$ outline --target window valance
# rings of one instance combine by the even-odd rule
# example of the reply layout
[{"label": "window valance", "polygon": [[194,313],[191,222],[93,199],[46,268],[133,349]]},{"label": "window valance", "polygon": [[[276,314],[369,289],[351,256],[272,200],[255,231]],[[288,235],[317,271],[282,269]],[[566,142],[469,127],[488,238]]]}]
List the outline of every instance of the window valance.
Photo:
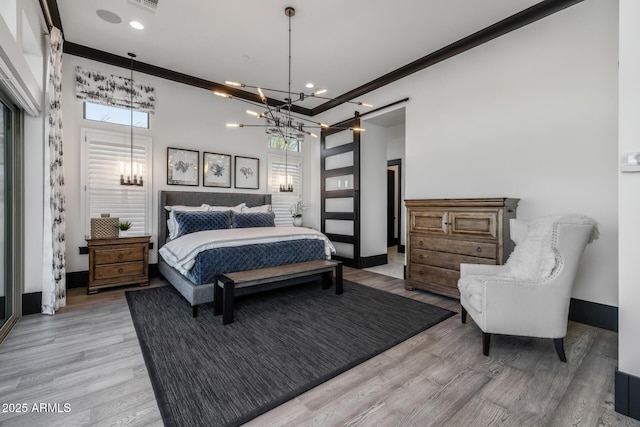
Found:
[{"label": "window valance", "polygon": [[[120,76],[107,74],[76,67],[76,94],[77,98],[100,104],[124,108],[130,108],[131,100],[131,86],[129,78]],[[133,91],[133,109],[139,111],[154,113],[155,107],[155,90],[154,86],[144,83],[137,82],[134,78]]]}]

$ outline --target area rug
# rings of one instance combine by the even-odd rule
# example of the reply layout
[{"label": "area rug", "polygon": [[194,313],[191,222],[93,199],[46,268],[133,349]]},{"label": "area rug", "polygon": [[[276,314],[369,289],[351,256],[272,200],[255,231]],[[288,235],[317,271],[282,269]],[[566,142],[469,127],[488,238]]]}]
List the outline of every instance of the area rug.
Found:
[{"label": "area rug", "polygon": [[285,402],[455,314],[447,310],[345,280],[343,295],[336,295],[332,289],[323,291],[316,282],[236,298],[234,323],[222,327],[221,316],[213,316],[212,304],[200,306],[198,318],[192,318],[190,305],[170,286],[127,292],[126,297],[164,423],[168,426],[232,426],[239,425]]}]

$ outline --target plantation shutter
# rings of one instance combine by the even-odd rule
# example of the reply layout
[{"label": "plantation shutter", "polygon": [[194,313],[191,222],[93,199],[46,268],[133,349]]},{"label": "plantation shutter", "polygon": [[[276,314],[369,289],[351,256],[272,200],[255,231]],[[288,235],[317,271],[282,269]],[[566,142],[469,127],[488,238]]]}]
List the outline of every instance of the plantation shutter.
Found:
[{"label": "plantation shutter", "polygon": [[[273,155],[269,155],[269,191],[272,195],[272,209],[275,214],[275,220],[276,226],[292,226],[292,216],[290,210],[291,205],[295,204],[302,196],[302,158],[295,156],[289,156],[285,164],[285,156]],[[294,192],[280,192],[280,184],[284,182],[284,178],[287,174],[290,178]]]},{"label": "plantation shutter", "polygon": [[103,131],[94,131],[82,129],[83,152],[84,204],[85,235],[90,235],[90,218],[100,217],[104,213],[108,213],[112,217],[117,217],[122,221],[130,221],[132,225],[130,232],[134,234],[151,234],[152,211],[151,172],[151,138],[134,136],[133,161],[142,166],[143,186],[133,186],[120,185],[121,167],[125,165],[124,175],[125,179],[129,174],[128,165],[131,159],[130,135]]}]

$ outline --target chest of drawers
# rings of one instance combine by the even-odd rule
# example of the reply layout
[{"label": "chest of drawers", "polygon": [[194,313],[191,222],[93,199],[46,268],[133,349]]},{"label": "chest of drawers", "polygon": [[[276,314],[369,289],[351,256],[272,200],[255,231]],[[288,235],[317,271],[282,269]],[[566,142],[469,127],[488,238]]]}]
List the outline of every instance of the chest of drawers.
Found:
[{"label": "chest of drawers", "polygon": [[148,249],[150,236],[137,236],[133,237],[111,238],[96,238],[87,240],[89,252],[89,281],[87,293],[92,294],[103,288],[132,284],[138,284],[144,286],[149,284],[148,273]]},{"label": "chest of drawers", "polygon": [[417,288],[452,297],[459,298],[457,283],[460,276],[460,263],[493,264],[503,264],[513,249],[513,243],[510,238],[509,229],[509,218],[515,218],[519,199],[500,198],[488,199],[438,199],[406,200],[407,220],[407,273],[406,288],[412,290]]}]

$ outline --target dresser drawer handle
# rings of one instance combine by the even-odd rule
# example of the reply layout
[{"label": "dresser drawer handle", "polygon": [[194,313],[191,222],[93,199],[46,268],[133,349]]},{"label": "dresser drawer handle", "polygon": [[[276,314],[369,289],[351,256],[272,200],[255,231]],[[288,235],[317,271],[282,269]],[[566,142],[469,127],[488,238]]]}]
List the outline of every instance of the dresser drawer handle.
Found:
[{"label": "dresser drawer handle", "polygon": [[423,254],[420,254],[419,257],[419,259],[424,259],[424,258]]},{"label": "dresser drawer handle", "polygon": [[424,274],[422,270],[421,269],[418,273],[420,273],[418,274],[422,276]]},{"label": "dresser drawer handle", "polygon": [[123,253],[119,253],[121,254],[118,254],[118,259],[122,259],[123,255]]},{"label": "dresser drawer handle", "polygon": [[122,273],[123,272],[123,268],[119,268],[118,271],[118,273]]},{"label": "dresser drawer handle", "polygon": [[423,246],[423,242],[421,239],[419,242],[420,247],[421,246]]},{"label": "dresser drawer handle", "polygon": [[481,247],[477,247],[476,252],[480,253],[481,251],[482,253],[482,248]]}]

